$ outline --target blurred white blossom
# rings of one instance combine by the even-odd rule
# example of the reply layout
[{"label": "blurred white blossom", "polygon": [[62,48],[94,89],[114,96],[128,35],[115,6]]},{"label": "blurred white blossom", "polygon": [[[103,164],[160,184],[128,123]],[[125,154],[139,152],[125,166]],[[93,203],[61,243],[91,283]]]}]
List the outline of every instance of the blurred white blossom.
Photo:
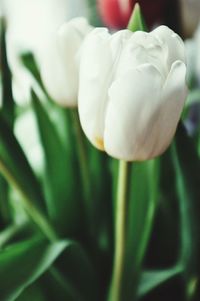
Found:
[{"label": "blurred white blossom", "polygon": [[30,87],[33,83],[32,78],[22,65],[19,57],[22,52],[31,51],[34,55],[38,64],[43,60],[43,56],[47,54],[48,50],[44,51],[44,47],[51,44],[51,40],[55,40],[55,34],[61,24],[70,19],[77,16],[87,16],[88,12],[88,8],[86,4],[86,0],[1,0],[0,4],[7,21],[7,40],[8,58],[14,77],[14,83],[13,85],[15,98],[19,101],[26,100],[29,98]]},{"label": "blurred white blossom", "polygon": [[78,88],[79,66],[79,55],[80,49],[85,37],[94,27],[90,26],[85,18],[79,18],[75,18],[70,21],[63,24],[54,38],[50,39],[48,45],[43,48],[44,54],[43,52],[42,59],[40,65],[41,76],[44,84],[50,96],[57,102],[61,105],[68,107],[69,106],[77,106]]}]

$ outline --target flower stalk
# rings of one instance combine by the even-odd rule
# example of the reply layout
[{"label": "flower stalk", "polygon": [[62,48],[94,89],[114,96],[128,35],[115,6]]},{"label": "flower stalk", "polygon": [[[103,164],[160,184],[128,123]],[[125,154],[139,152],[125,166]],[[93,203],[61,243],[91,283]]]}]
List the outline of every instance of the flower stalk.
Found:
[{"label": "flower stalk", "polygon": [[126,221],[128,202],[128,198],[129,168],[130,163],[120,159],[119,164],[118,187],[117,196],[115,220],[115,250],[112,280],[111,281],[111,288],[109,294],[109,301],[120,301],[121,299],[122,278],[124,266],[125,253],[126,243],[126,225],[127,225]]}]

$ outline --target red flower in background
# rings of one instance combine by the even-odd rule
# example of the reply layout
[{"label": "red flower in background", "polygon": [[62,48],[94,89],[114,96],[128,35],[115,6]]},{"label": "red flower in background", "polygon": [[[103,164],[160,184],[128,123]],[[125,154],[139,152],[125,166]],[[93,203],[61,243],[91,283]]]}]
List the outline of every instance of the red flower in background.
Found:
[{"label": "red flower in background", "polygon": [[134,6],[137,1],[139,3],[146,22],[149,27],[152,27],[155,23],[159,23],[163,20],[164,14],[164,10],[167,0],[137,0],[139,1],[133,0],[98,0],[98,5],[100,14],[104,23],[109,27],[117,29],[126,28]]}]

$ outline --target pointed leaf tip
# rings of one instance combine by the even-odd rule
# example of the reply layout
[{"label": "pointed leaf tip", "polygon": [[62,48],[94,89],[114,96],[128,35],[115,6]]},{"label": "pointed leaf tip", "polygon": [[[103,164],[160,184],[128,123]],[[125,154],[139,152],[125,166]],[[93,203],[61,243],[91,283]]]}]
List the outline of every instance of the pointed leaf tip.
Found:
[{"label": "pointed leaf tip", "polygon": [[147,27],[143,16],[141,10],[139,3],[136,3],[133,9],[133,11],[128,24],[127,28],[131,31],[133,32],[138,31],[147,31]]}]

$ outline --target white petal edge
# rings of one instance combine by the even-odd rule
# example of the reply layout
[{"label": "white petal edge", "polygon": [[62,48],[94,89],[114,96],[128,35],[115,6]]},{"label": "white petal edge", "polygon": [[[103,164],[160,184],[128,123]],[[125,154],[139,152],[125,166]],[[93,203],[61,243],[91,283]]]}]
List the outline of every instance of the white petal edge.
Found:
[{"label": "white petal edge", "polygon": [[112,71],[112,67],[113,63],[111,50],[110,47],[110,42],[111,36],[106,28],[96,28],[89,33],[84,41],[81,49],[80,58],[79,86],[78,105],[78,109],[82,128],[87,137],[93,145],[102,150],[103,150],[103,134],[104,128],[105,108],[107,104],[107,93],[110,83],[109,76]]},{"label": "white petal edge", "polygon": [[155,116],[159,106],[163,82],[160,74],[154,66],[150,64],[144,64],[135,69],[129,70],[126,74],[115,81],[112,85],[109,92],[109,102],[106,113],[104,139],[105,149],[107,153],[115,158],[130,161],[134,161],[145,160],[149,158],[149,154],[151,154],[153,145],[156,138],[151,136],[151,129],[154,125]]},{"label": "white petal edge", "polygon": [[180,60],[186,63],[186,57],[184,43],[180,36],[177,34],[172,30],[166,26],[163,25],[158,27],[150,33],[151,35],[155,36],[166,44],[168,48],[168,61],[169,71],[171,67],[171,66],[175,61]]},{"label": "white petal edge", "polygon": [[161,154],[167,149],[171,142],[173,138],[176,131],[177,126],[180,119],[181,115],[187,96],[188,90],[186,82],[186,68],[185,64],[181,61],[177,61],[173,63],[173,64],[165,84],[163,88],[162,97],[162,103],[160,108],[159,121],[160,126],[158,140],[156,143],[156,146],[152,154],[152,158]]},{"label": "white petal edge", "polygon": [[52,35],[52,38],[46,48],[48,52],[43,54],[41,61],[41,75],[45,86],[48,92],[53,99],[62,106],[71,107],[77,106],[78,90],[78,76],[79,63],[77,60],[77,55],[84,39],[86,35],[92,28],[87,22],[86,18],[75,18],[70,21],[63,24],[55,35]]}]

